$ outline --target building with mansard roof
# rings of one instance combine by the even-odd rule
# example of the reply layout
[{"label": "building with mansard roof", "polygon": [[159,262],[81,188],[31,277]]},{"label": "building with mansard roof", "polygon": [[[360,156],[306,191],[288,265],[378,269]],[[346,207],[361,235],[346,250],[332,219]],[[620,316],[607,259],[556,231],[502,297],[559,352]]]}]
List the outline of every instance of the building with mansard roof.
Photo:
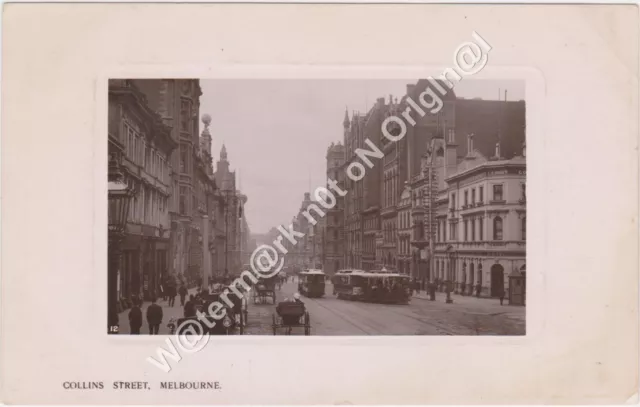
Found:
[{"label": "building with mansard roof", "polygon": [[[475,148],[473,133],[466,136],[465,157],[458,157],[458,146],[454,140],[454,133],[451,129],[446,139],[438,137],[432,140],[430,151],[436,152],[428,156],[427,162],[423,169],[426,179],[432,172],[433,200],[430,195],[428,187],[422,189],[424,214],[422,218],[424,240],[434,239],[434,276],[440,290],[446,290],[445,282],[450,281],[453,292],[463,295],[473,295],[485,297],[498,297],[503,293],[509,293],[509,277],[512,273],[526,275],[526,150],[523,142],[519,155],[509,158],[503,156],[500,142],[495,144],[493,154],[488,157]],[[526,287],[522,287],[522,296],[526,294]],[[443,155],[438,153],[444,148]]]}]

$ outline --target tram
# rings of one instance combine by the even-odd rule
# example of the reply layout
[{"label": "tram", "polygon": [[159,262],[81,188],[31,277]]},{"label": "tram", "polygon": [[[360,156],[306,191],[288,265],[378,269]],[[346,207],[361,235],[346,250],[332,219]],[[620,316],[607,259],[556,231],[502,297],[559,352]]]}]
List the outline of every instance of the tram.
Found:
[{"label": "tram", "polygon": [[384,270],[365,271],[356,269],[339,270],[333,277],[332,281],[334,288],[334,294],[340,299],[369,302],[393,304],[408,304],[411,297],[411,289],[409,276]]},{"label": "tram", "polygon": [[326,274],[322,270],[316,269],[309,269],[301,271],[298,275],[298,291],[307,297],[323,297],[325,294],[325,284]]}]

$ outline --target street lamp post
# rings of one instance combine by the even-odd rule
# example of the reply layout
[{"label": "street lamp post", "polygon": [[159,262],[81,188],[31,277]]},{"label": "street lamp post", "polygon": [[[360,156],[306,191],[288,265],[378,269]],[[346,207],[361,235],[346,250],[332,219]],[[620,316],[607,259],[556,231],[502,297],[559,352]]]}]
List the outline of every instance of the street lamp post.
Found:
[{"label": "street lamp post", "polygon": [[452,274],[453,270],[454,259],[453,252],[450,251],[448,254],[449,262],[448,266],[446,279],[445,283],[446,297],[446,303],[453,303],[453,299],[451,297]]},{"label": "street lamp post", "polygon": [[109,161],[108,202],[108,334],[117,334],[119,330],[119,325],[117,308],[118,296],[118,282],[120,269],[121,249],[122,242],[125,234],[129,208],[131,199],[135,192],[124,182],[117,154],[111,154]]}]

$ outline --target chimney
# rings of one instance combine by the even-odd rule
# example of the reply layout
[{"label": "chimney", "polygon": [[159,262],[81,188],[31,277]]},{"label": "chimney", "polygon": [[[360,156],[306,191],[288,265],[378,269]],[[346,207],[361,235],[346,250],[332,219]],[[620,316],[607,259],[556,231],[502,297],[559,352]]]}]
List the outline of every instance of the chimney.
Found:
[{"label": "chimney", "polygon": [[500,152],[500,142],[498,142],[496,143],[495,152],[495,156],[496,158],[500,158],[501,157]]},{"label": "chimney", "polygon": [[447,144],[451,144],[454,145],[455,143],[455,129],[449,129],[447,133]]},{"label": "chimney", "polygon": [[408,96],[412,96],[414,90],[416,86],[415,84],[407,84],[406,87],[406,91]]},{"label": "chimney", "polygon": [[380,106],[384,106],[385,104],[385,100],[382,96],[382,98],[378,98],[377,101],[377,102]]},{"label": "chimney", "polygon": [[309,194],[308,192],[304,194],[304,200],[306,201],[310,201],[310,192]]},{"label": "chimney", "polygon": [[393,98],[391,94],[389,94],[389,104],[392,105],[393,103]]}]

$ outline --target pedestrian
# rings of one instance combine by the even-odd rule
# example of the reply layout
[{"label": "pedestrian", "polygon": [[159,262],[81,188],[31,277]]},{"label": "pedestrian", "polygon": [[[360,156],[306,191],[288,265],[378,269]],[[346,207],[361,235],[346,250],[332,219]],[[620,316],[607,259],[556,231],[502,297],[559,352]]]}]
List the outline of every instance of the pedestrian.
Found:
[{"label": "pedestrian", "polygon": [[130,334],[140,334],[140,330],[143,322],[142,315],[142,311],[141,311],[139,302],[136,300],[133,304],[132,308],[129,312],[128,316],[130,327]]},{"label": "pedestrian", "polygon": [[185,304],[185,297],[186,297],[188,293],[187,289],[184,284],[180,286],[179,293],[181,302],[181,306],[185,307],[184,306]]},{"label": "pedestrian", "polygon": [[175,298],[177,294],[177,290],[176,281],[174,277],[172,277],[169,283],[170,283],[168,287],[169,306],[172,307],[175,305]]},{"label": "pedestrian", "polygon": [[196,315],[196,306],[195,297],[193,294],[189,296],[189,299],[184,306],[184,317],[186,318],[195,317]]},{"label": "pedestrian", "polygon": [[505,296],[505,290],[503,289],[501,289],[500,294],[500,304],[502,307],[503,303]]},{"label": "pedestrian", "polygon": [[151,299],[152,304],[147,308],[147,313],[146,315],[149,326],[150,335],[157,335],[159,331],[159,327],[162,322],[163,316],[163,311],[161,306],[156,303],[156,297]]}]

